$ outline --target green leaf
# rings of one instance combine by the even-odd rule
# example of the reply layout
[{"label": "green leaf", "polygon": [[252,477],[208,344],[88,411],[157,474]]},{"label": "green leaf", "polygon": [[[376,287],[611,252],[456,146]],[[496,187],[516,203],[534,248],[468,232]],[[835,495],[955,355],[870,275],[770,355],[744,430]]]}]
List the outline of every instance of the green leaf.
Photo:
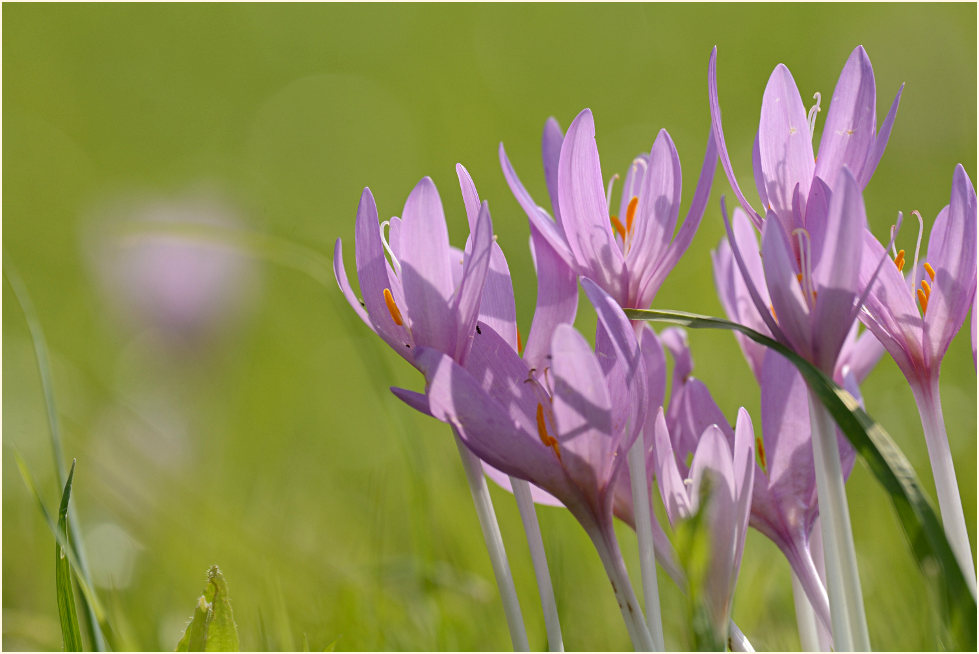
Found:
[{"label": "green leaf", "polygon": [[239,638],[228,593],[227,584],[218,566],[212,566],[208,572],[208,583],[198,601],[194,614],[176,648],[177,652],[204,651],[239,651]]},{"label": "green leaf", "polygon": [[[64,647],[64,651],[82,651],[81,636],[75,606],[72,584],[72,574],[70,564],[62,544],[56,542],[56,582],[57,600]],[[68,508],[75,465],[74,459],[63,490],[59,512],[58,531],[67,541],[67,522]]]},{"label": "green leaf", "polygon": [[942,526],[909,461],[882,427],[861,408],[853,396],[838,386],[817,368],[782,344],[745,326],[722,319],[683,312],[627,309],[625,313],[631,320],[649,320],[676,324],[691,328],[724,329],[738,331],[752,340],[778,352],[793,363],[822,402],[872,473],[890,496],[917,562],[927,579],[934,583],[942,602],[946,628],[951,639],[950,649],[975,652],[977,642],[976,601],[954,556]]}]

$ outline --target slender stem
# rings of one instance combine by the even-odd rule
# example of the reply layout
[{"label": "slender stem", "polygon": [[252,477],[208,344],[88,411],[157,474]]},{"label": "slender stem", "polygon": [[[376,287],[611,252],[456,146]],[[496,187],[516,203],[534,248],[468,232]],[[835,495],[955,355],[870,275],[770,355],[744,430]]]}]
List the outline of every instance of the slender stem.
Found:
[{"label": "slender stem", "polygon": [[803,651],[812,652],[821,651],[818,636],[815,611],[809,601],[801,583],[793,570],[792,575],[792,584],[795,609],[801,646]]},{"label": "slender stem", "polygon": [[944,528],[951,547],[974,597],[976,596],[976,576],[970,543],[942,411],[937,375],[927,386],[916,388],[912,385],[913,393],[919,410],[932,469]]},{"label": "slender stem", "polygon": [[755,650],[745,635],[734,622],[732,619],[729,623],[729,644],[732,651],[743,652],[755,652]]},{"label": "slender stem", "polygon": [[632,642],[636,651],[653,651],[654,647],[651,636],[644,620],[631,584],[612,527],[605,529],[587,529],[596,548],[608,576]]},{"label": "slender stem", "polygon": [[851,527],[834,422],[818,398],[810,391],[809,400],[814,458],[827,579],[834,644],[837,651],[870,651],[870,646]]},{"label": "slender stem", "polygon": [[646,623],[652,637],[655,651],[664,651],[665,647],[659,597],[655,553],[651,520],[649,490],[643,438],[640,436],[629,450],[628,461],[631,483],[635,527],[638,539]]},{"label": "slender stem", "polygon": [[520,513],[526,534],[537,581],[548,641],[549,651],[556,652],[564,652],[563,640],[559,618],[545,551],[530,489],[529,482],[510,476],[510,482]]},{"label": "slender stem", "polygon": [[490,558],[502,601],[513,645],[514,651],[529,651],[528,639],[499,527],[479,459],[469,451],[456,433],[455,438],[472,495],[477,515]]}]

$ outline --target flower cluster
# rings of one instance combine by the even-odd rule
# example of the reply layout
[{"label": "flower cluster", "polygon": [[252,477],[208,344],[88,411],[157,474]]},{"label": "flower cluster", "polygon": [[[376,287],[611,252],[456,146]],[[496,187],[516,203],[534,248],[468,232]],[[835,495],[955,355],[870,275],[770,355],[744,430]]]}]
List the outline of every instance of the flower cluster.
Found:
[{"label": "flower cluster", "polygon": [[[401,215],[380,223],[372,194],[364,188],[357,213],[355,251],[359,297],[349,283],[338,238],[333,262],[337,281],[349,304],[371,329],[424,375],[424,390],[391,389],[406,404],[451,426],[463,452],[520,499],[524,481],[534,502],[563,505],[584,527],[608,573],[630,634],[638,649],[663,649],[654,566],[643,566],[644,614],[628,577],[613,527],[616,516],[637,530],[642,555],[652,558],[706,611],[710,642],[748,649],[749,643],[729,618],[747,529],[750,524],[779,546],[794,574],[804,646],[843,649],[869,648],[855,561],[843,486],[856,455],[789,360],[738,334],[738,342],[761,389],[760,420],[753,422],[746,408],[726,417],[703,382],[692,376],[693,361],[684,330],[673,327],[658,334],[645,321],[629,321],[624,309],[647,309],[692,241],[707,208],[718,159],[740,205],[729,215],[722,197],[719,212],[727,233],[712,254],[717,293],[729,318],[785,345],[860,399],[859,385],[886,350],[898,363],[919,403],[948,539],[968,579],[975,573],[940,408],[937,379],[942,358],[976,299],[976,191],[961,164],[953,172],[950,203],[935,218],[926,254],[919,262],[921,233],[912,258],[899,249],[901,217],[884,245],[869,231],[864,196],[894,126],[903,86],[877,130],[876,87],[868,54],[858,46],[846,61],[831,99],[816,156],[813,141],[820,98],[808,113],[787,67],[774,68],[763,95],[752,163],[759,204],[750,204],[737,180],[727,150],[717,90],[717,51],[711,53],[708,71],[710,124],[701,173],[687,215],[679,228],[681,173],[679,153],[666,129],[628,165],[617,203],[614,180],[603,179],[591,110],[582,110],[564,133],[554,118],[545,123],[541,152],[551,211],[539,206],[525,189],[500,144],[502,174],[526,214],[537,277],[537,304],[525,348],[516,326],[513,278],[494,235],[489,209],[464,166],[456,166],[470,233],[463,250],[450,246],[442,203],[432,180],[424,177],[409,195]],[[576,328],[579,283],[599,319],[591,341]],[[546,610],[550,589],[538,575],[552,647],[560,634],[555,612]],[[699,565],[685,549],[692,524],[707,547]],[[533,506],[520,505],[534,550]],[[661,497],[669,529],[660,525],[651,500]],[[502,546],[483,522],[491,555]],[[673,361],[670,397],[666,397],[668,352]],[[522,629],[517,606],[510,631]],[[479,510],[478,480],[470,478]]]}]

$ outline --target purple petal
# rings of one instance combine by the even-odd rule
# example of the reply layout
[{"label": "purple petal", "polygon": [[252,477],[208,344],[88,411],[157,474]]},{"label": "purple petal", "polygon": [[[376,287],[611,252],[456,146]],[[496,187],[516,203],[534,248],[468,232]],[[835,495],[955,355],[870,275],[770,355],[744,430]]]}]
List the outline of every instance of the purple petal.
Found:
[{"label": "purple petal", "polygon": [[927,342],[925,364],[936,370],[952,339],[964,322],[976,291],[977,205],[975,189],[960,163],[956,168],[953,176],[951,200],[947,210],[940,213],[933,225],[929,242],[927,259],[936,273],[933,281],[919,270],[919,277],[932,285],[924,315],[925,331]]},{"label": "purple petal", "polygon": [[413,409],[426,415],[432,416],[428,398],[425,394],[397,387],[390,387],[391,392],[400,400]]},{"label": "purple petal", "polygon": [[575,119],[569,128],[562,146],[559,169],[559,202],[564,230],[580,274],[591,277],[619,301],[624,298],[624,259],[612,232],[595,135],[594,122],[590,110],[585,109]]},{"label": "purple petal", "polygon": [[570,452],[577,455],[574,460],[564,456],[563,463],[568,473],[586,493],[605,487],[610,477],[613,452],[616,444],[611,433],[612,424],[611,401],[600,365],[585,339],[569,325],[562,324],[555,329],[551,350],[553,355],[552,370],[554,377],[553,410],[557,438],[563,455]]},{"label": "purple petal", "polygon": [[866,187],[877,167],[885,149],[895,120],[901,97],[904,87],[903,83],[898,92],[875,140],[872,148],[858,176],[858,181],[862,189]]},{"label": "purple petal", "polygon": [[530,221],[548,241],[553,249],[570,265],[574,260],[566,240],[563,229],[560,224],[556,224],[534,201],[519,179],[510,162],[501,143],[499,149],[499,158],[504,176],[510,188],[518,202],[524,210]]},{"label": "purple petal", "polygon": [[409,196],[404,207],[400,232],[402,283],[406,306],[401,310],[410,317],[412,331],[418,345],[432,346],[444,351],[454,350],[455,326],[451,318],[450,301],[454,291],[448,235],[440,198],[432,180],[426,176],[415,187]]},{"label": "purple petal", "polygon": [[701,435],[693,458],[689,478],[693,481],[690,488],[691,502],[695,511],[702,506],[705,476],[711,477],[710,496],[711,540],[729,547],[735,543],[736,529],[735,474],[733,466],[731,449],[728,440],[717,425],[711,425]]},{"label": "purple petal", "polygon": [[491,327],[505,339],[514,350],[518,350],[518,341],[515,302],[513,290],[512,279],[506,258],[498,244],[494,241],[491,246],[491,255],[489,271],[487,275],[479,310],[479,319]]},{"label": "purple petal", "polygon": [[717,87],[716,66],[717,50],[716,45],[712,50],[709,61],[708,75],[709,95],[713,140],[716,145],[722,166],[736,197],[741,205],[748,213],[755,225],[760,229],[762,224],[762,218],[746,199],[736,180],[726,146],[721,119]]},{"label": "purple petal", "polygon": [[454,324],[457,331],[454,338],[455,350],[449,353],[458,361],[463,362],[466,351],[473,337],[477,318],[480,308],[494,243],[492,236],[493,229],[488,204],[484,201],[475,221],[475,227],[471,240],[471,247],[465,258],[462,275],[457,292],[453,300]]},{"label": "purple petal", "polygon": [[861,191],[849,169],[844,169],[831,199],[821,251],[813,243],[812,255],[815,261],[812,270],[813,281],[818,292],[812,312],[814,363],[831,375],[841,347],[856,316],[854,302],[860,290],[859,279],[863,249],[862,238],[868,225]]},{"label": "purple petal", "polygon": [[[406,356],[408,352],[405,346],[412,344],[412,339],[406,327],[397,325],[385,300],[384,289],[389,289],[394,297],[396,305],[400,290],[390,275],[382,244],[376,206],[369,189],[364,188],[358,209],[355,232],[355,250],[359,284],[367,314],[376,331],[392,348]],[[398,306],[403,320],[406,308],[403,303]]]},{"label": "purple petal", "polygon": [[561,128],[556,119],[552,117],[546,121],[542,136],[542,159],[546,183],[556,223],[561,226],[562,220],[558,205],[558,173],[561,149],[564,138]]},{"label": "purple petal", "polygon": [[680,161],[674,144],[666,130],[660,130],[649,155],[647,169],[644,175],[632,235],[632,245],[626,258],[630,273],[638,278],[646,268],[656,265],[672,239],[679,213],[682,179]]},{"label": "purple petal", "polygon": [[479,323],[480,329],[475,333],[473,346],[463,367],[481,384],[482,388],[504,406],[511,419],[528,433],[537,434],[537,405],[549,403],[549,396],[535,379],[525,361],[521,359],[512,346],[487,325]]},{"label": "purple petal", "polygon": [[690,514],[691,510],[688,494],[677,466],[663,410],[659,409],[654,423],[653,440],[654,466],[658,485],[666,512],[671,525],[675,525],[677,521]]},{"label": "purple petal", "polygon": [[798,183],[802,198],[807,197],[814,170],[814,159],[805,109],[795,83],[788,69],[780,63],[770,77],[763,97],[758,135],[760,160],[769,206],[779,216],[792,215],[792,191]]},{"label": "purple petal", "polygon": [[875,141],[876,121],[876,90],[872,65],[863,46],[856,46],[843,68],[832,97],[820,145],[814,174],[824,180],[830,187],[835,188],[838,175],[844,166],[858,173],[862,170]]},{"label": "purple petal", "polygon": [[834,379],[838,382],[843,378],[843,372],[845,368],[851,371],[857,382],[862,382],[876,365],[885,351],[880,342],[872,332],[865,330],[857,337],[859,323],[855,322],[852,327],[840,355],[834,375]]},{"label": "purple petal", "polygon": [[754,434],[752,422],[747,411],[742,406],[738,413],[735,430],[733,453],[733,463],[736,494],[736,516],[738,521],[736,539],[736,547],[732,585],[736,579],[738,570],[740,566],[749,519],[755,471],[754,450]]},{"label": "purple petal", "polygon": [[640,341],[647,382],[647,392],[645,405],[651,410],[660,407],[664,404],[666,387],[666,362],[665,353],[662,345],[654,330],[648,325],[644,325],[641,331]]},{"label": "purple petal", "polygon": [[752,150],[752,167],[757,190],[759,194],[763,208],[769,206],[769,200],[765,189],[764,180],[764,176],[761,165],[761,158],[759,140],[759,133],[756,134]]},{"label": "purple petal", "polygon": [[429,348],[421,348],[416,359],[428,382],[428,395],[432,414],[437,418],[451,424],[463,441],[479,458],[505,473],[530,481],[559,496],[574,494],[554,457],[554,453],[537,438],[517,426],[508,416],[504,407],[486,392],[474,378],[449,357]]},{"label": "purple petal", "polygon": [[477,219],[480,212],[481,202],[476,188],[471,176],[468,171],[461,163],[456,163],[456,170],[461,192],[463,197],[470,233],[476,232]]},{"label": "purple petal", "polygon": [[808,358],[811,354],[811,330],[809,310],[802,296],[792,252],[780,222],[770,214],[762,230],[762,258],[765,275],[774,313],[777,318],[778,324],[789,345],[801,355]]},{"label": "purple petal", "polygon": [[578,299],[577,276],[532,222],[530,240],[538,281],[537,303],[523,356],[531,367],[542,371],[547,365],[546,357],[549,353],[554,329],[559,323],[573,323],[576,314]]},{"label": "purple petal", "polygon": [[354,293],[349,283],[343,262],[341,238],[338,238],[335,244],[333,263],[333,268],[336,281],[346,299],[355,312],[368,326],[373,328],[366,312]]}]

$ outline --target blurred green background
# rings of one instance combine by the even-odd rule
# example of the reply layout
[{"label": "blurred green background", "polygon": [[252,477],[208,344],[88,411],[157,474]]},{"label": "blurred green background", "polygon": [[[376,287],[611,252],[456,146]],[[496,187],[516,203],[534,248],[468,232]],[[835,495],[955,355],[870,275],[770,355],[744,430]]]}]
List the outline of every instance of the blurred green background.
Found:
[{"label": "blurred green background", "polygon": [[[15,265],[30,292],[49,343],[66,456],[78,458],[73,495],[96,583],[124,649],[173,649],[214,562],[227,574],[244,649],[383,649],[507,649],[511,645],[457,454],[447,428],[404,407],[386,390],[389,385],[420,388],[420,377],[356,319],[337,291],[287,267],[246,259],[221,246],[164,244],[164,253],[194,252],[178,271],[143,238],[121,239],[113,227],[130,218],[239,225],[329,254],[342,236],[352,268],[354,218],[360,190],[370,185],[383,216],[395,215],[419,178],[430,174],[441,191],[455,245],[467,234],[453,166],[464,162],[489,206],[515,279],[519,323],[526,335],[536,294],[525,218],[498,169],[499,141],[539,203],[547,202],[538,154],[542,123],[553,114],[565,128],[583,106],[594,109],[605,175],[620,172],[666,127],[678,145],[685,176],[683,213],[693,190],[708,132],[707,61],[712,45],[719,46],[719,91],[730,155],[750,195],[750,152],[765,82],[776,63],[789,65],[808,107],[813,91],[824,94],[818,132],[839,71],[854,46],[864,44],[875,66],[880,120],[901,83],[908,82],[890,145],[864,197],[874,230],[883,239],[898,210],[919,209],[929,223],[948,200],[953,168],[960,161],[976,180],[976,5],[825,5],[9,5],[3,7],[3,269]],[[50,508],[60,494],[50,452],[42,392],[24,316],[5,279],[3,289],[3,649],[60,649],[50,534],[15,468],[11,447],[23,453]],[[937,620],[889,501],[859,462],[848,489],[871,636],[876,650],[937,647]],[[539,510],[568,648],[594,650],[631,648],[609,586],[583,531],[562,510]],[[758,649],[798,648],[787,565],[772,544],[751,531],[735,600],[734,617]],[[942,371],[943,402],[973,544],[976,512],[976,388],[967,328],[955,339]],[[694,244],[656,298],[658,307],[720,314],[707,254],[723,234],[717,199],[731,190],[719,169],[711,202]],[[912,396],[895,365],[885,357],[865,384],[866,404],[909,456],[931,494],[931,474]],[[730,334],[691,333],[697,369],[728,416],[745,404],[757,419],[758,392]],[[492,488],[533,647],[546,646],[534,580],[517,512],[508,494]],[[668,647],[686,648],[680,592],[662,583]],[[636,570],[635,544],[621,532],[627,561]],[[914,227],[908,227],[900,245],[913,250]]]}]

